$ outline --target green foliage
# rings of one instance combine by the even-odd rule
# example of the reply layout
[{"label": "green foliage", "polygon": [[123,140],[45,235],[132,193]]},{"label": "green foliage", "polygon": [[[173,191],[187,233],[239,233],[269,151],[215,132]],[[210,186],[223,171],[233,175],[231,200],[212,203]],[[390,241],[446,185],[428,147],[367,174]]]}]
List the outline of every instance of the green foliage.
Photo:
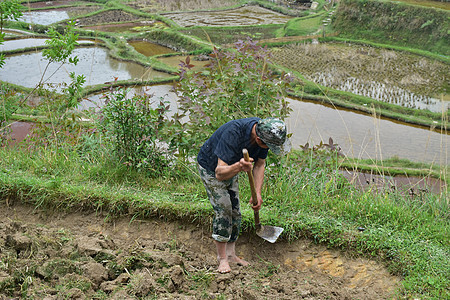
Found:
[{"label": "green foliage", "polygon": [[408,5],[400,2],[381,1],[373,0],[344,0],[340,2],[332,23],[333,27],[343,35],[353,37],[357,39],[367,39],[379,42],[403,46],[415,47],[419,49],[427,50],[437,52],[445,55],[449,55],[448,29],[450,25],[449,20],[450,13],[446,10],[441,10],[428,7]]},{"label": "green foliage", "polygon": [[43,56],[50,61],[48,63],[57,62],[65,62],[67,61],[76,65],[78,61],[78,57],[70,57],[73,51],[78,44],[77,41],[79,35],[74,33],[75,21],[70,21],[67,26],[65,30],[64,34],[59,33],[55,28],[51,27],[47,33],[50,39],[45,41],[49,48],[43,51]]},{"label": "green foliage", "polygon": [[9,19],[16,20],[16,21],[23,15],[21,11],[25,8],[19,3],[22,1],[16,0],[4,0],[0,2],[0,32],[3,32],[3,26],[5,21]]},{"label": "green foliage", "polygon": [[105,95],[106,99],[105,107],[103,109],[101,126],[106,132],[107,136],[113,140],[116,156],[119,161],[126,165],[139,170],[144,170],[155,176],[160,175],[169,164],[158,144],[160,136],[160,132],[165,122],[165,114],[168,108],[161,99],[156,108],[152,107],[152,96],[146,95],[136,95],[129,98],[127,89],[118,89]]},{"label": "green foliage", "polygon": [[171,146],[177,149],[181,157],[187,157],[197,152],[201,145],[212,132],[228,121],[240,118],[254,116],[266,117],[270,116],[284,119],[288,114],[290,110],[284,96],[291,78],[285,74],[278,76],[269,69],[270,53],[250,40],[240,41],[234,45],[234,51],[220,51],[215,49],[210,63],[204,73],[189,71],[193,66],[188,56],[181,66],[179,74],[180,79],[175,86],[176,91],[180,96],[178,112],[174,117],[168,131],[168,138]]},{"label": "green foliage", "polygon": [[[5,21],[9,19],[18,20],[22,15],[21,9],[25,8],[21,5],[19,0],[4,0],[0,2],[0,45],[2,45],[4,40],[3,26]],[[0,54],[0,68],[2,68],[4,64],[5,60],[5,58],[4,54]]]}]

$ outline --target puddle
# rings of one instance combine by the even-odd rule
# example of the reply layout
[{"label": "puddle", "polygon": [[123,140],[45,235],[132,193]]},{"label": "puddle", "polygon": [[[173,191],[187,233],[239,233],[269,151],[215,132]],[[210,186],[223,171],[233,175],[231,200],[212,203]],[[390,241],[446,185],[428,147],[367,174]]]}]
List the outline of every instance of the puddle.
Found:
[{"label": "puddle", "polygon": [[240,8],[231,10],[219,11],[203,12],[173,13],[163,14],[164,16],[169,18],[179,25],[184,27],[197,26],[237,26],[254,25],[277,24],[284,24],[293,17],[291,17],[257,6],[245,6]]},{"label": "puddle", "polygon": [[[46,38],[24,38],[20,39],[8,40],[4,41],[3,45],[0,45],[0,52],[5,51],[9,51],[27,48],[44,46],[46,45],[45,41],[50,39]],[[77,40],[78,44],[82,45],[91,44],[95,44],[95,42],[94,41],[84,40]]]},{"label": "puddle", "polygon": [[42,11],[24,12],[22,17],[19,20],[27,23],[44,25],[48,25],[59,22],[64,20],[69,19],[69,15],[67,11],[61,10],[51,10],[47,11]]},{"label": "puddle", "polygon": [[[114,81],[114,77],[120,80],[125,80],[138,79],[147,80],[170,77],[170,74],[156,71],[150,68],[134,63],[122,61],[113,58],[108,55],[108,48],[98,47],[80,48],[74,49],[73,56],[78,56],[79,60],[77,66],[69,65],[65,65],[58,69],[59,64],[51,64],[45,74],[45,83],[60,84],[64,82],[70,82],[69,72],[74,72],[78,75],[85,75],[86,79],[85,86],[99,84]],[[35,53],[24,53],[6,57],[5,64],[0,73],[0,80],[27,87],[35,87],[41,78],[48,61],[43,58],[40,51]],[[47,77],[54,73],[52,77]]]},{"label": "puddle", "polygon": [[438,194],[446,190],[447,187],[444,181],[434,178],[409,177],[405,176],[388,176],[378,175],[367,173],[344,170],[340,173],[352,183],[352,184],[365,190],[372,190],[377,192],[390,191],[395,190],[407,195],[418,195],[427,192],[432,192]]},{"label": "puddle", "polygon": [[82,26],[83,29],[100,31],[121,33],[128,32],[139,32],[148,31],[154,28],[165,28],[169,27],[164,23],[159,21],[142,21],[140,22],[132,22],[116,24],[108,24],[93,26]]},{"label": "puddle", "polygon": [[159,45],[155,43],[144,41],[129,41],[128,43],[138,52],[146,56],[151,56],[170,53],[175,53],[176,51],[167,47]]}]

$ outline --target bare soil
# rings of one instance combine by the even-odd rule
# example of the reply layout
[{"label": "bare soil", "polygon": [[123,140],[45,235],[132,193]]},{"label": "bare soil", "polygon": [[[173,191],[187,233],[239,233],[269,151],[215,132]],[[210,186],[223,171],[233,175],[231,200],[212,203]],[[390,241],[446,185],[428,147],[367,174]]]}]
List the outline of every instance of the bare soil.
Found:
[{"label": "bare soil", "polygon": [[350,257],[344,253],[315,244],[308,240],[299,240],[294,242],[278,241],[273,245],[252,234],[243,235],[238,242],[238,255],[251,263],[248,267],[232,266],[232,272],[227,274],[216,273],[217,263],[209,231],[184,222],[168,222],[161,219],[135,220],[125,217],[114,220],[107,220],[100,214],[89,212],[75,212],[69,213],[41,211],[19,204],[9,206],[3,201],[0,206],[0,299],[18,298],[27,296],[37,299],[120,299],[144,298],[171,299],[384,299],[392,298],[400,279],[392,275],[378,262],[358,257]]}]

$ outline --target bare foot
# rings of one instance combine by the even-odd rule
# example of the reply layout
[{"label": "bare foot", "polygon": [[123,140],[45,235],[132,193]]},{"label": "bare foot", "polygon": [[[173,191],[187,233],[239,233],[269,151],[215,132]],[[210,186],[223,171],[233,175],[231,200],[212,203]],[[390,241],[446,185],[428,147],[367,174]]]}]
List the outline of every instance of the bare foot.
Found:
[{"label": "bare foot", "polygon": [[229,273],[231,270],[227,259],[219,259],[219,263],[218,272],[221,273]]},{"label": "bare foot", "polygon": [[248,266],[249,264],[248,262],[242,259],[235,255],[233,256],[228,256],[228,261],[231,262],[236,263],[241,266]]}]

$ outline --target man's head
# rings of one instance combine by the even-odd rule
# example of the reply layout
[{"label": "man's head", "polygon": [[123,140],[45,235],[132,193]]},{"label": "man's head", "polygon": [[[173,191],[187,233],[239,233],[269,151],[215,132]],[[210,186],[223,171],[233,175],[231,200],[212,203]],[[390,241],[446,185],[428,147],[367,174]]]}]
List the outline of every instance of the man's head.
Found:
[{"label": "man's head", "polygon": [[278,119],[274,118],[268,118],[262,119],[256,124],[256,135],[260,138],[263,143],[267,145],[269,149],[277,155],[287,154],[291,149],[291,145],[290,141],[287,137],[287,133],[286,126],[284,122]]}]

